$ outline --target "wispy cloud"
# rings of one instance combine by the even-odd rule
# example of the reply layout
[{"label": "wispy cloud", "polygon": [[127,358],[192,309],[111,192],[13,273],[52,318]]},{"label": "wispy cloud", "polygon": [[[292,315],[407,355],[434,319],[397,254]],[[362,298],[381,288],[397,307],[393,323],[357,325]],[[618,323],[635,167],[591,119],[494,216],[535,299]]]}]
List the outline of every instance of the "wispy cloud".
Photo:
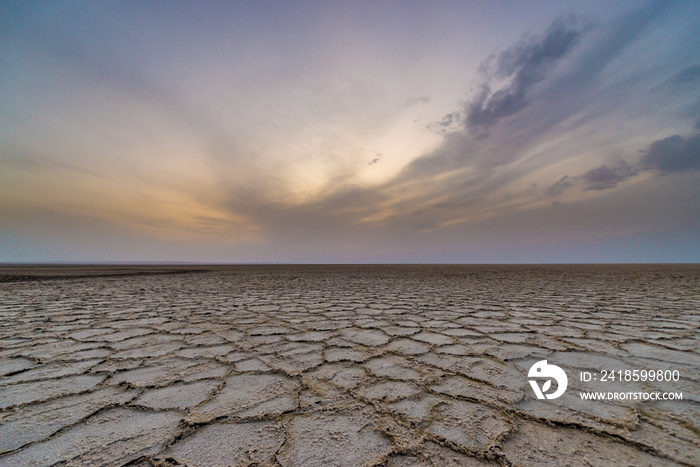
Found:
[{"label": "wispy cloud", "polygon": [[570,179],[569,175],[565,175],[553,184],[546,189],[545,192],[546,195],[555,197],[560,195],[568,188],[572,186],[572,183]]}]

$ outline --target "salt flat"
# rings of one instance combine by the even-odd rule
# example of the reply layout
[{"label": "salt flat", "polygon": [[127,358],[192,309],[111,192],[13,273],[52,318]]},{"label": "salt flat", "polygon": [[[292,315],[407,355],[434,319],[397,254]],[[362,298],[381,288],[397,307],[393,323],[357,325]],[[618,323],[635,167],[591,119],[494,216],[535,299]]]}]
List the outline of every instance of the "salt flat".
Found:
[{"label": "salt flat", "polygon": [[[447,266],[230,266],[0,267],[0,466],[51,465],[218,466],[231,465],[330,466],[627,465],[700,465],[700,265]],[[528,382],[528,370],[541,359],[558,366],[568,374],[568,390],[558,399],[538,400]],[[579,393],[586,391],[682,392],[683,400],[582,400]],[[671,381],[600,381],[601,370],[677,370],[679,379]],[[599,375],[597,380],[581,381],[582,372]]]}]

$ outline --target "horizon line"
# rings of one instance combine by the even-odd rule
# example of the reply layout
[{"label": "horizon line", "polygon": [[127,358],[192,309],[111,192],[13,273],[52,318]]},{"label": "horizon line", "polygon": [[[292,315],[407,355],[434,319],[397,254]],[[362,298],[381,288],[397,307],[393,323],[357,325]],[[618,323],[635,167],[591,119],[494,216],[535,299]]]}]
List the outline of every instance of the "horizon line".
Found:
[{"label": "horizon line", "polygon": [[667,262],[660,261],[656,262],[514,262],[510,263],[506,262],[456,262],[452,263],[440,262],[339,262],[310,262],[306,263],[296,262],[214,262],[192,261],[56,261],[38,262],[34,261],[22,262],[13,261],[9,262],[0,261],[0,267],[25,266],[234,266],[257,265],[282,266],[397,266],[423,265],[427,266],[448,265],[461,266],[496,265],[666,265],[676,264],[681,265],[700,265],[700,262],[679,262],[675,261]]}]

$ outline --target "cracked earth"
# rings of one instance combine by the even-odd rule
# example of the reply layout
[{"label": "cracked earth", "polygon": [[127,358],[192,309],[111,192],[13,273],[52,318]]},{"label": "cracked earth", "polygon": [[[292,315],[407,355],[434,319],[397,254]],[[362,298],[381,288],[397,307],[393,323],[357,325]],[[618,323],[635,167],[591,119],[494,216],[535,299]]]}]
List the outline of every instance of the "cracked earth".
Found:
[{"label": "cracked earth", "polygon": [[[67,465],[198,466],[285,466],[700,465],[700,266],[320,266],[0,268],[0,467]],[[630,388],[619,383],[580,383],[580,371],[678,369],[679,381],[636,383],[634,390],[683,392],[683,401],[583,401],[578,390],[616,391]],[[527,376],[530,365],[545,358],[569,374],[569,388],[560,399],[539,401],[531,391]]]}]

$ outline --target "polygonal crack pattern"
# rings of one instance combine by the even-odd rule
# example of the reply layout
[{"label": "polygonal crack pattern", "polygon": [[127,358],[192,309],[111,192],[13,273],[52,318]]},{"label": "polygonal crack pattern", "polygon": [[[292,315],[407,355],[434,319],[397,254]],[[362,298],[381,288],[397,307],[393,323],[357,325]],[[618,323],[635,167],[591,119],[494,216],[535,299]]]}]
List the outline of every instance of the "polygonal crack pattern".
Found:
[{"label": "polygonal crack pattern", "polygon": [[[700,292],[700,268],[696,265],[613,266],[301,266],[0,268],[0,466],[51,465],[219,466],[224,465],[293,466],[676,465],[700,465]],[[684,392],[683,401],[582,401],[577,395],[583,384],[574,377],[580,370],[677,369],[682,376],[672,389]],[[557,400],[536,400],[526,379],[532,363],[548,359],[569,373],[569,391]],[[656,381],[642,386],[647,392],[667,389]],[[599,381],[589,383],[597,390],[609,389]]]}]

